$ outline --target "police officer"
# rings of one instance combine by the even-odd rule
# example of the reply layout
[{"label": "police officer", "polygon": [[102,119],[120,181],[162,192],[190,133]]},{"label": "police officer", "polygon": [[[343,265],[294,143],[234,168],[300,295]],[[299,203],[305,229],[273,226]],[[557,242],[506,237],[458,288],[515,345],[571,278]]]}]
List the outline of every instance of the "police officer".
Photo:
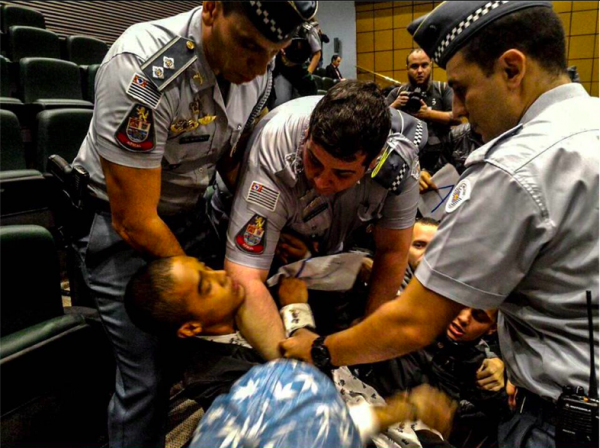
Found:
[{"label": "police officer", "polygon": [[[465,170],[448,203],[445,216],[413,279],[399,300],[383,305],[376,313],[350,330],[320,339],[304,329],[283,344],[287,355],[327,364],[342,365],[370,362],[403,354],[429,344],[464,306],[482,309],[500,308],[499,338],[510,381],[519,387],[517,412],[500,433],[500,446],[554,446],[556,403],[563,386],[588,387],[590,365],[585,290],[593,291],[593,317],[598,320],[598,174],[599,100],[589,96],[580,84],[571,84],[567,74],[564,31],[550,1],[488,2],[446,2],[436,8],[417,28],[411,26],[415,41],[446,71],[454,93],[454,110],[465,115],[486,144],[468,157]],[[598,329],[595,325],[592,342],[598,347]]]},{"label": "police officer", "polygon": [[[397,132],[388,139],[387,147],[392,152],[379,159],[375,158],[383,150],[390,128],[390,115],[383,98],[374,84],[355,81],[344,81],[333,87],[324,97],[314,96],[293,100],[271,112],[261,121],[251,138],[244,174],[235,196],[228,232],[225,269],[246,288],[248,300],[242,308],[244,336],[268,358],[279,357],[277,345],[283,338],[283,328],[274,303],[264,283],[270,268],[282,230],[290,231],[307,241],[318,243],[318,254],[330,254],[342,251],[344,241],[354,229],[374,221],[376,250],[372,287],[368,307],[373,310],[381,303],[394,297],[401,282],[406,263],[418,197],[418,160],[414,144]],[[411,123],[399,119],[404,132],[420,142],[424,125],[413,118]]]},{"label": "police officer", "polygon": [[148,259],[187,254],[195,256],[210,255],[211,245],[201,249],[207,233],[202,197],[215,171],[217,162],[233,150],[246,124],[268,98],[271,74],[265,72],[274,55],[289,42],[289,36],[302,22],[313,17],[317,2],[285,2],[281,3],[204,1],[203,6],[173,17],[132,26],[113,45],[98,71],[94,114],[89,132],[73,164],[83,166],[90,174],[91,202],[96,212],[89,235],[77,242],[85,278],[97,303],[105,328],[114,348],[117,366],[116,389],[109,408],[109,438],[111,447],[138,446],[152,447],[164,445],[168,392],[162,373],[161,355],[158,341],[134,327],[125,313],[122,298],[129,277]]}]

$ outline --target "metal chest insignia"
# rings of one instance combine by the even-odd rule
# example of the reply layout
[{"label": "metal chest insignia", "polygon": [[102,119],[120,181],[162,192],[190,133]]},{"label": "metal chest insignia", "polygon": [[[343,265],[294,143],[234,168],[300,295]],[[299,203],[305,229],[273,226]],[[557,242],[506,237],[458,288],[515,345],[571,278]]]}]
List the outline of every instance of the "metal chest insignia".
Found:
[{"label": "metal chest insignia", "polygon": [[152,151],[155,147],[155,135],[153,117],[153,110],[141,104],[135,103],[132,107],[121,123],[115,135],[117,143],[123,148],[130,151],[139,152],[147,152]]},{"label": "metal chest insignia", "polygon": [[244,225],[237,235],[235,240],[238,248],[247,253],[254,254],[261,254],[264,252],[266,243],[265,240],[268,220],[258,214],[254,214],[254,216]]}]

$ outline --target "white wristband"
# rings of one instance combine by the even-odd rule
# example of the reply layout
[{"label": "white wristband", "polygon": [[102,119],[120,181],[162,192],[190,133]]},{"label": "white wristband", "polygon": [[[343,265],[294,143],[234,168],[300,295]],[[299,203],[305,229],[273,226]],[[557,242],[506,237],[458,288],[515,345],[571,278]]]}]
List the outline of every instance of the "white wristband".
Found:
[{"label": "white wristband", "polygon": [[313,315],[309,305],[306,303],[296,303],[285,306],[279,311],[282,318],[286,334],[286,337],[290,337],[293,332],[301,328],[310,327],[314,330],[316,327]]},{"label": "white wristband", "polygon": [[367,442],[370,438],[379,432],[379,422],[371,405],[365,401],[362,402],[348,405],[350,416],[354,423],[358,431],[363,444]]}]

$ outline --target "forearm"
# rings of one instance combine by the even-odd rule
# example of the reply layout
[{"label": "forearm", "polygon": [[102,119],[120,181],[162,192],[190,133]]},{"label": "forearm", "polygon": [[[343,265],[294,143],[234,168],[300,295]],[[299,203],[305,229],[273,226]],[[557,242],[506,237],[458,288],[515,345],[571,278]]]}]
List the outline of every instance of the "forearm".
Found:
[{"label": "forearm", "polygon": [[410,284],[399,298],[384,304],[365,320],[345,331],[328,336],[325,342],[330,351],[333,364],[339,366],[376,362],[400,356],[427,346],[442,332],[463,307],[459,304],[454,302],[424,288],[414,277]]},{"label": "forearm", "polygon": [[426,116],[422,118],[430,122],[450,126],[458,125],[462,122],[458,119],[455,119],[451,111],[439,111],[431,109],[427,111]]},{"label": "forearm", "polygon": [[181,255],[185,255],[184,251],[173,233],[157,214],[155,217],[148,219],[123,219],[113,216],[113,227],[118,234],[132,247],[146,256],[153,258],[161,258]]},{"label": "forearm", "polygon": [[369,284],[369,293],[365,315],[370,315],[383,304],[395,298],[403,280],[407,264],[408,251],[402,252],[390,252],[376,253],[372,273]]},{"label": "forearm", "polygon": [[307,70],[310,74],[314,73],[318,65],[320,58],[321,54],[321,50],[312,55],[312,58]]}]

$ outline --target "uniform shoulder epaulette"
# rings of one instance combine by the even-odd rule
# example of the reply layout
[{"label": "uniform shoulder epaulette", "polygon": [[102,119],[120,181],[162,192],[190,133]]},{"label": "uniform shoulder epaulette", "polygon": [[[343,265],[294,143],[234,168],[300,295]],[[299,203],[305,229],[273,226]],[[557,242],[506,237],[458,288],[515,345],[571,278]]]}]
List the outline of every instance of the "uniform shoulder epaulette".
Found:
[{"label": "uniform shoulder epaulette", "polygon": [[146,77],[162,92],[166,87],[198,59],[195,52],[196,44],[191,40],[186,39],[182,37],[176,37],[145,61],[141,68]]}]

